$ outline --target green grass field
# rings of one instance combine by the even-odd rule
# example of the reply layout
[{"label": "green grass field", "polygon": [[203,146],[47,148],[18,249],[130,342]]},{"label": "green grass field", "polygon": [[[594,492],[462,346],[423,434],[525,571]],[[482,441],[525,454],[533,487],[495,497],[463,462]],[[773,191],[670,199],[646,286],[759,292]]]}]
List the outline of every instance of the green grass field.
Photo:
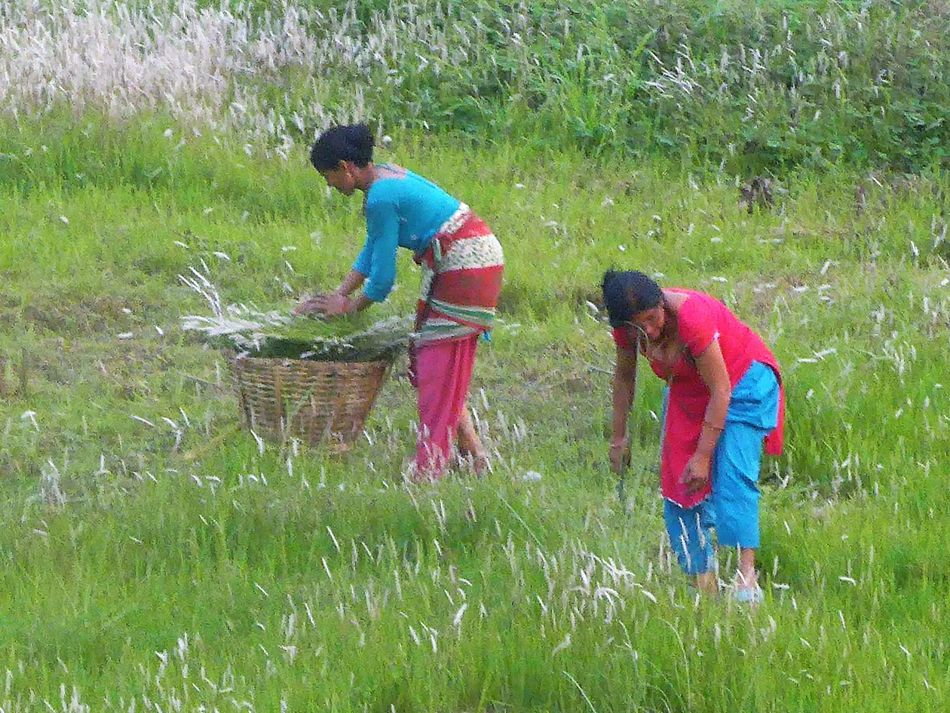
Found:
[{"label": "green grass field", "polygon": [[[204,259],[227,299],[288,306],[298,291],[333,284],[360,245],[358,202],[327,195],[319,176],[300,161],[254,160],[227,147],[198,143],[165,166],[175,179],[152,189],[135,187],[123,165],[92,186],[68,179],[23,191],[7,187],[0,200],[3,331],[0,352],[7,358],[2,447],[2,664],[7,671],[4,710],[58,709],[74,696],[95,710],[150,705],[152,710],[235,708],[307,710],[834,710],[941,710],[946,703],[947,637],[946,488],[948,299],[942,175],[868,192],[865,208],[856,212],[853,175],[794,176],[775,211],[750,215],[737,206],[735,186],[679,175],[660,164],[593,163],[568,153],[538,157],[505,145],[477,152],[407,139],[389,155],[436,179],[488,216],[506,246],[508,266],[502,323],[480,357],[472,401],[496,458],[495,474],[481,481],[459,476],[432,488],[405,488],[400,473],[412,446],[413,393],[401,378],[389,383],[370,421],[368,440],[342,459],[291,447],[260,449],[250,434],[236,430],[237,410],[221,357],[178,329],[178,318],[202,307],[176,276]],[[612,347],[606,325],[590,314],[599,275],[610,264],[663,272],[665,283],[697,286],[723,297],[776,347],[790,390],[787,456],[767,466],[761,560],[769,601],[754,614],[724,602],[699,601],[670,563],[662,537],[655,473],[659,381],[645,379],[634,417],[636,449],[629,513],[621,511],[605,461]],[[380,314],[409,309],[416,288],[409,260],[400,267],[400,288]],[[35,169],[52,171],[64,158],[45,154]],[[136,133],[164,140],[161,124]]]},{"label": "green grass field", "polygon": [[[774,209],[748,212],[738,204],[737,174],[675,155],[594,151],[586,144],[499,132],[481,139],[392,128],[393,145],[380,154],[435,180],[487,218],[505,247],[507,266],[499,327],[480,351],[471,400],[495,470],[482,480],[460,474],[431,487],[406,486],[401,475],[413,448],[414,393],[400,374],[386,385],[357,448],[335,457],[294,444],[261,444],[241,428],[224,358],[178,324],[204,306],[177,276],[204,263],[226,300],[288,309],[302,291],[335,285],[363,242],[359,200],[330,194],[299,141],[282,153],[234,129],[196,132],[187,119],[150,111],[121,120],[86,107],[83,112],[39,112],[0,122],[0,616],[0,711],[644,711],[944,711],[949,704],[950,572],[947,555],[950,418],[950,251],[947,240],[949,179],[938,158],[914,175],[863,164],[787,166]],[[764,466],[762,580],[768,599],[756,610],[698,597],[672,561],[664,537],[656,472],[660,383],[644,370],[632,420],[634,459],[623,509],[606,462],[613,344],[596,303],[601,272],[611,266],[662,274],[661,283],[703,289],[722,298],[775,348],[788,388],[787,450]],[[410,311],[417,291],[416,267],[403,254],[395,291],[379,317]],[[721,552],[723,578],[735,564]]]}]

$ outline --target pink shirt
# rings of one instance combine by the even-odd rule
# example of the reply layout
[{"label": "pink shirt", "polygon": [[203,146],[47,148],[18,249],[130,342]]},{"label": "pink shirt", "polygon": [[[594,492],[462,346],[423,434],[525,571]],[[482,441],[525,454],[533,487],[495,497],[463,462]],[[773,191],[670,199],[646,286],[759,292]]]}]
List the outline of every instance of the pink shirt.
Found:
[{"label": "pink shirt", "polygon": [[[695,364],[695,358],[703,353],[716,338],[719,343],[732,387],[737,384],[755,360],[773,368],[781,386],[780,368],[775,357],[758,335],[731,312],[722,302],[707,294],[687,289],[671,288],[671,291],[688,296],[677,312],[678,338],[686,347],[672,365],[650,358],[650,365],[655,374],[670,384],[661,462],[661,483],[664,496],[685,507],[691,507],[707,497],[711,489],[711,483],[699,493],[688,494],[680,481],[687,462],[693,456],[701,432],[703,419],[710,399],[710,393]],[[775,456],[782,452],[784,429],[784,389],[780,394],[777,426],[765,438],[766,452]],[[613,329],[615,344],[626,349],[634,349],[636,343],[628,328]]]}]

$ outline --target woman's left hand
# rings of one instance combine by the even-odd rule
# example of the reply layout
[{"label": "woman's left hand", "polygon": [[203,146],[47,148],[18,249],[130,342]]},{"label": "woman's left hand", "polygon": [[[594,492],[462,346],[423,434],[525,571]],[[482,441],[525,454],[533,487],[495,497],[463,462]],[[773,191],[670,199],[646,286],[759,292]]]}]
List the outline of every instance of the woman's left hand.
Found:
[{"label": "woman's left hand", "polygon": [[332,293],[318,297],[315,302],[318,311],[329,317],[345,315],[353,311],[352,300],[343,295],[335,293]]},{"label": "woman's left hand", "polygon": [[709,481],[710,473],[710,459],[699,454],[694,454],[687,463],[680,481],[686,485],[687,492],[691,494],[699,491],[703,489]]},{"label": "woman's left hand", "polygon": [[299,316],[321,311],[319,305],[325,296],[323,294],[305,298],[292,309],[292,314]]},{"label": "woman's left hand", "polygon": [[314,296],[300,303],[292,312],[296,315],[301,315],[314,313],[318,313],[328,317],[340,316],[354,311],[354,304],[352,300],[345,296],[338,293],[328,293]]}]

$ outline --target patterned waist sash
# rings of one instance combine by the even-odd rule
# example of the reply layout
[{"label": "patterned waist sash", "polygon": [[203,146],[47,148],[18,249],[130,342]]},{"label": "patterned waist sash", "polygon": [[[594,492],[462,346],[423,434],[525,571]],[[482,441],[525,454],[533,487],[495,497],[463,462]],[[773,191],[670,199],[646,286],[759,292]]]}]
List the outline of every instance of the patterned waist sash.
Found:
[{"label": "patterned waist sash", "polygon": [[501,286],[504,261],[501,245],[488,226],[463,203],[440,228],[426,249],[413,258],[423,269],[420,298],[416,309],[421,322],[416,339],[417,344],[441,340],[456,339],[487,331],[492,327]]}]

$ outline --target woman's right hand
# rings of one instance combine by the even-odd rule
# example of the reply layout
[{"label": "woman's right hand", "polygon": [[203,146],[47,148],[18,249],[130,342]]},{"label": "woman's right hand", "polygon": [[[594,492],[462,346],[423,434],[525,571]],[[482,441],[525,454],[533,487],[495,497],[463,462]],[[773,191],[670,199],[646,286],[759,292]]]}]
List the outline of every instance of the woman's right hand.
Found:
[{"label": "woman's right hand", "polygon": [[609,455],[611,470],[618,475],[622,474],[626,468],[630,465],[631,456],[629,439],[625,437],[621,439],[615,439],[611,442],[609,450]]}]

